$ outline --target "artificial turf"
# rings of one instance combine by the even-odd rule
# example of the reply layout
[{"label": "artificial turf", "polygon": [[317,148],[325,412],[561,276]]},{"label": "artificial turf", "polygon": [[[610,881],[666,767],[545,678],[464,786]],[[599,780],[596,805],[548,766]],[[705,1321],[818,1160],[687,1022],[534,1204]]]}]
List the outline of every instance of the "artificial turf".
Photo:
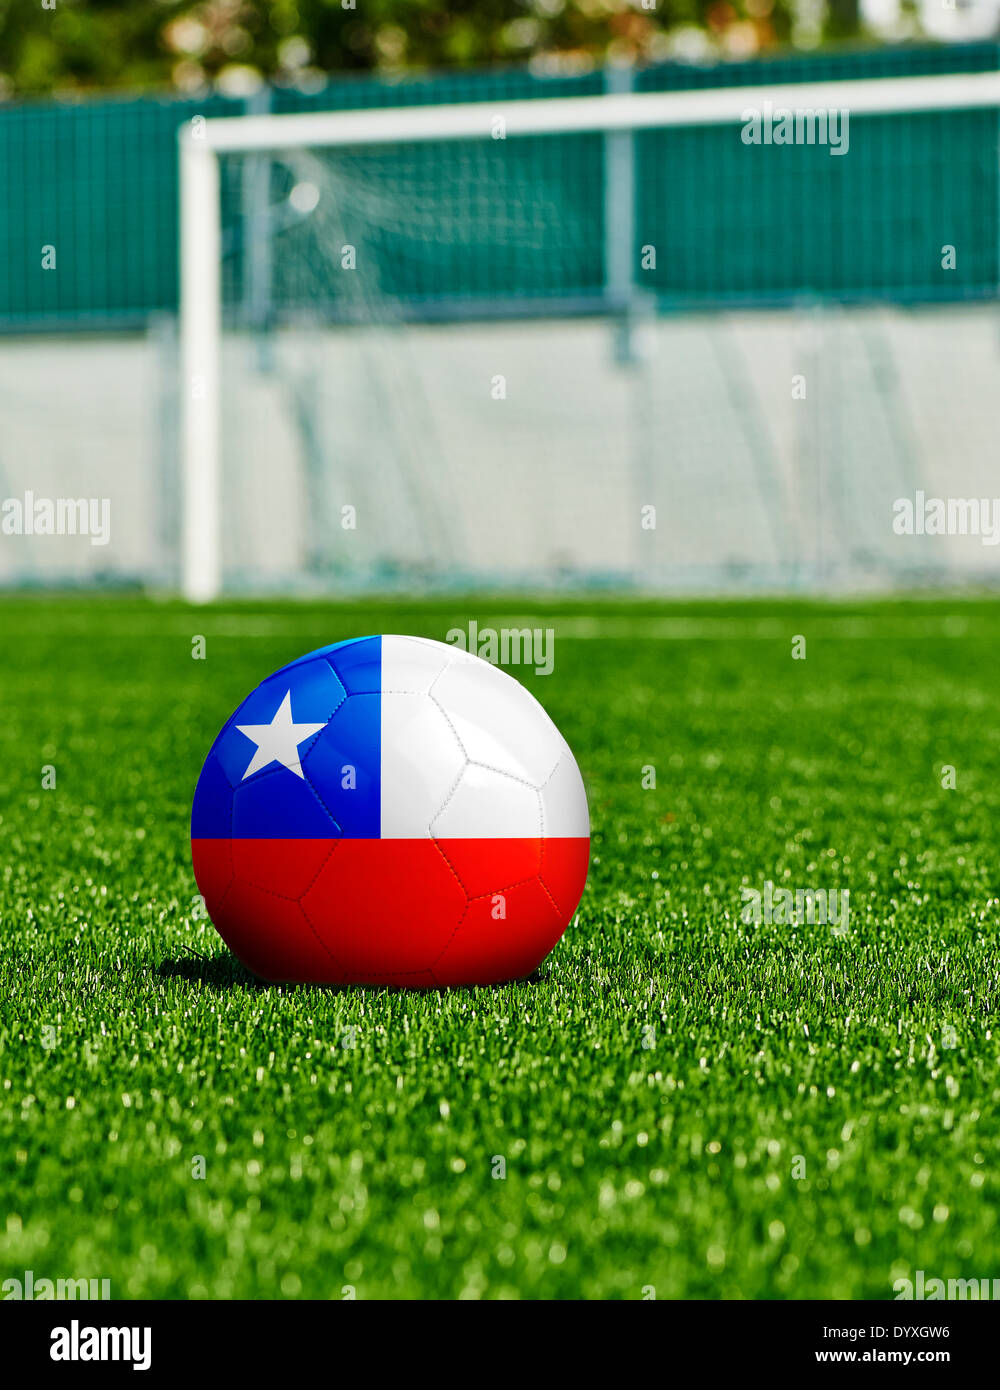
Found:
[{"label": "artificial turf", "polygon": [[[996,1275],[1000,1083],[997,1074],[1000,610],[989,600],[697,603],[493,600],[229,605],[196,610],[137,598],[4,598],[0,607],[0,1278],[110,1278],[112,1297],[559,1297],[892,1298],[895,1279]],[[333,640],[384,630],[438,637],[474,618],[481,626],[551,626],[557,644],[551,676],[520,671],[574,747],[589,791],[593,836],[589,887],[564,939],[531,980],[495,989],[424,993],[261,986],[236,963],[198,910],[188,842],[191,798],[202,760],[222,722],[256,683],[287,660]],[[850,889],[849,927],[743,921],[742,889],[769,881],[793,888]],[[793,636],[806,637],[806,659],[792,660]],[[195,636],[206,637],[205,660],[191,659]]]}]

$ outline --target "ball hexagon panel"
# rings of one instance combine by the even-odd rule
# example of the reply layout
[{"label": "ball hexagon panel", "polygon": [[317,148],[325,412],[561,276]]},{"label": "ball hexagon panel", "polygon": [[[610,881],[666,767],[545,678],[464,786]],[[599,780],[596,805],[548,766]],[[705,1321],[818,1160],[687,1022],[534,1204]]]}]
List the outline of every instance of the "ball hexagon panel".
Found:
[{"label": "ball hexagon panel", "polygon": [[380,841],[343,840],[320,871],[313,886],[302,896],[302,907],[316,934],[353,979],[385,980],[427,970],[457,929],[467,905],[466,893],[450,865],[431,839],[395,843],[396,873],[386,876]]},{"label": "ball hexagon panel", "polygon": [[279,982],[316,981],[333,978],[343,969],[313,929],[298,901],[264,891],[237,877],[212,914],[216,927],[225,941],[251,971],[265,980]]},{"label": "ball hexagon panel", "polygon": [[551,774],[539,789],[542,809],[542,834],[549,836],[589,839],[589,816],[585,791],[581,773],[567,745]]},{"label": "ball hexagon panel", "polygon": [[558,842],[545,838],[540,842],[541,866],[539,873],[539,881],[549,897],[558,907],[565,923],[569,922],[577,908],[586,878],[589,859],[589,841],[580,837],[566,837]]},{"label": "ball hexagon panel", "polygon": [[393,665],[383,686],[382,693],[429,694],[438,678],[453,661],[456,654],[455,649],[427,639],[405,636],[398,636],[390,639],[382,639],[384,643],[390,640],[393,644]]},{"label": "ball hexagon panel", "polygon": [[498,892],[540,876],[542,865],[542,845],[540,840],[518,838],[507,841],[498,854],[492,841],[484,846],[483,841],[474,838],[438,840],[439,848],[453,869],[469,900]]},{"label": "ball hexagon panel", "polygon": [[464,753],[443,711],[427,694],[388,692],[382,696],[381,763],[383,779],[392,792],[382,796],[381,835],[383,839],[402,839],[414,836],[431,836],[433,821],[452,793],[462,774],[466,761]]},{"label": "ball hexagon panel", "polygon": [[[233,791],[232,832],[233,839],[252,844],[261,840],[286,838],[287,819],[283,793],[287,770],[279,767],[265,770],[257,773]],[[312,839],[339,837],[341,830],[330,809],[316,792],[312,784],[303,778],[296,808],[296,833]]]},{"label": "ball hexagon panel", "polygon": [[566,924],[565,919],[537,878],[530,878],[527,882],[470,900],[460,925],[432,966],[435,979],[442,985],[461,984],[484,974],[483,940],[491,942],[489,968],[493,979],[483,979],[484,983],[523,978],[531,973],[562,936]]},{"label": "ball hexagon panel", "polygon": [[433,685],[432,695],[446,713],[469,760],[489,766],[537,786],[549,776],[566,747],[564,740],[537,700],[523,687],[503,672],[466,653],[459,652]]},{"label": "ball hexagon panel", "polygon": [[325,838],[282,840],[277,847],[272,848],[269,842],[251,839],[233,841],[232,858],[234,875],[247,884],[274,895],[298,901],[314,883],[322,867],[337,847]]},{"label": "ball hexagon panel", "polygon": [[381,639],[369,637],[338,644],[329,649],[327,659],[349,694],[361,694],[380,695],[382,687]]},{"label": "ball hexagon panel", "polygon": [[539,791],[524,781],[474,762],[468,762],[431,823],[431,831],[435,838],[536,838],[542,834],[542,807]]},{"label": "ball hexagon panel", "polygon": [[[347,696],[333,713],[320,733],[311,741],[301,761],[305,781],[335,827],[334,834],[344,837],[378,837],[381,771],[379,753],[380,697],[369,692]],[[311,817],[308,832],[313,833]],[[279,768],[278,773],[283,776],[286,770]]]}]

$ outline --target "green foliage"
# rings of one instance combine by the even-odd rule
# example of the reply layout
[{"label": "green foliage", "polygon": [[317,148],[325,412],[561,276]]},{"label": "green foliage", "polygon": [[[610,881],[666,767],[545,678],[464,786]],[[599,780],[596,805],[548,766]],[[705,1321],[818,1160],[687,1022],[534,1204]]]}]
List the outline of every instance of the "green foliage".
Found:
[{"label": "green foliage", "polygon": [[675,51],[670,38],[684,31],[681,51],[691,58],[726,54],[742,57],[790,40],[812,47],[826,34],[840,38],[858,33],[856,0],[831,5],[818,28],[802,28],[791,0],[513,0],[313,0],[153,0],[141,5],[121,0],[0,0],[0,83],[8,95],[157,86],[193,91],[214,80],[248,82],[255,74],[276,81],[307,81],[318,72],[465,67],[534,60],[572,72],[609,58],[663,59]]},{"label": "green foliage", "polygon": [[[0,736],[0,1212],[0,1280],[34,1269],[36,1277],[110,1277],[113,1296],[356,1296],[609,1297],[673,1296],[890,1298],[896,1277],[989,1277],[996,1263],[1000,1114],[995,1022],[1000,966],[996,924],[1000,759],[995,670],[1000,624],[995,602],[701,604],[467,602],[188,608],[126,600],[7,600]],[[199,766],[219,726],[252,686],[282,663],[323,643],[366,632],[410,630],[437,638],[466,622],[523,626],[532,616],[557,634],[554,675],[527,679],[574,746],[588,785],[593,823],[592,875],[576,921],[533,980],[497,989],[436,993],[261,987],[240,968],[196,910],[187,821]],[[766,881],[851,891],[850,929],[744,922],[741,888]],[[207,660],[191,660],[193,634],[207,637]],[[793,636],[806,636],[806,660],[791,660]],[[956,767],[956,789],[942,787],[942,765]],[[56,768],[55,789],[40,788],[45,765]]]}]

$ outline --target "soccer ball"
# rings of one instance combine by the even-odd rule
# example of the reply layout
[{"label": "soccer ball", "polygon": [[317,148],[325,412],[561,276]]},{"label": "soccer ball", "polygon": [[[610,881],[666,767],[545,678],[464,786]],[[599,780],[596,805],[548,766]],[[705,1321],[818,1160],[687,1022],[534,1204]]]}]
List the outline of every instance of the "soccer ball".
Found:
[{"label": "soccer ball", "polygon": [[191,847],[197,884],[221,937],[252,972],[270,981],[411,986],[484,985],[528,976],[562,936],[583,892],[589,857],[589,816],[583,783],[572,752],[542,707],[515,679],[456,647],[410,636],[371,636],[322,648],[284,667],[256,688],[226,723],[207,757],[194,797]]}]

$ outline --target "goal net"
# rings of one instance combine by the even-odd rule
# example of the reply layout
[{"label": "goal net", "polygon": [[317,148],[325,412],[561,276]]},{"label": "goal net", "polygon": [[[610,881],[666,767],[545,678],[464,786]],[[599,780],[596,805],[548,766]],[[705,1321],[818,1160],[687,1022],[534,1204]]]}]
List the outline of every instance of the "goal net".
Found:
[{"label": "goal net", "polygon": [[969,266],[970,227],[995,222],[998,74],[556,99],[207,121],[182,133],[182,359],[183,587],[195,599],[224,590],[629,587],[653,592],[862,587],[982,577],[998,553],[975,536],[900,536],[892,524],[899,499],[989,496],[997,424],[996,247]]}]

